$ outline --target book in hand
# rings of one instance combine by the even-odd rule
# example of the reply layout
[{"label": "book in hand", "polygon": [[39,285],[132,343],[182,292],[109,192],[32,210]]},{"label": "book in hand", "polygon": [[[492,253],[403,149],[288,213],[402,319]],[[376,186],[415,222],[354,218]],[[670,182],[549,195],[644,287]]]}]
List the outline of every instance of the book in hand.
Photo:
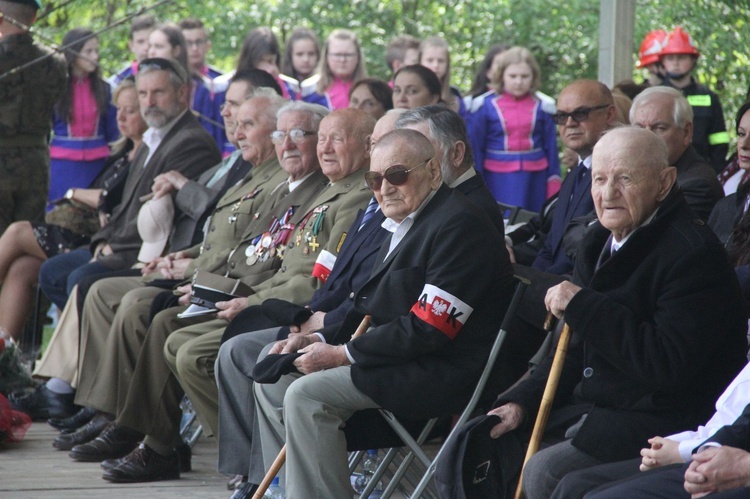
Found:
[{"label": "book in hand", "polygon": [[252,292],[251,288],[237,279],[230,278],[198,270],[194,277],[191,291],[190,302],[190,306],[185,311],[178,315],[179,318],[185,318],[201,316],[218,312],[218,310],[215,305],[217,302],[228,301],[236,298],[249,296]]}]

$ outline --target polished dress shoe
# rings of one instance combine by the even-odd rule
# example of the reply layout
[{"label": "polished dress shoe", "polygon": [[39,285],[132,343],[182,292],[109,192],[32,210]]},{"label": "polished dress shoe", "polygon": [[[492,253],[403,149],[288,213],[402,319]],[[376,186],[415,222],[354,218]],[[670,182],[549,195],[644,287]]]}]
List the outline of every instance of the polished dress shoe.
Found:
[{"label": "polished dress shoe", "polygon": [[80,428],[89,422],[98,413],[95,409],[88,407],[82,408],[72,416],[64,419],[58,419],[56,418],[48,419],[48,424],[57,429],[63,431],[70,430],[74,431]]},{"label": "polished dress shoe", "polygon": [[179,461],[176,452],[172,452],[169,456],[162,456],[142,443],[123,459],[117,467],[104,471],[103,479],[117,483],[127,483],[169,480],[180,478]]},{"label": "polished dress shoe", "polygon": [[44,385],[40,385],[33,392],[19,393],[11,393],[8,399],[13,409],[28,414],[32,420],[42,420],[52,418],[67,418],[78,411],[74,403],[75,394],[59,394],[51,391]]},{"label": "polished dress shoe", "polygon": [[77,461],[88,462],[100,462],[109,459],[114,459],[122,457],[131,452],[138,444],[143,437],[141,433],[115,423],[109,423],[103,430],[100,435],[93,440],[87,443],[74,446],[69,454],[71,458]]},{"label": "polished dress shoe", "polygon": [[234,492],[230,497],[230,499],[251,499],[259,487],[259,485],[248,482],[242,482],[237,485]]},{"label": "polished dress shoe", "polygon": [[86,424],[73,433],[61,434],[54,440],[53,447],[62,450],[70,450],[75,446],[87,443],[91,441],[97,437],[111,421],[111,416],[104,414],[99,414]]}]

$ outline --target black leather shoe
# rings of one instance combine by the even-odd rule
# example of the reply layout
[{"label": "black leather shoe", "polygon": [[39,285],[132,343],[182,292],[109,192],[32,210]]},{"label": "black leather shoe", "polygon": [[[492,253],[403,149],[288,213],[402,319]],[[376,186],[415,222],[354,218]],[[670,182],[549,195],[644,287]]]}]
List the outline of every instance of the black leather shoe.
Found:
[{"label": "black leather shoe", "polygon": [[55,418],[47,420],[49,425],[61,431],[68,430],[72,430],[74,431],[80,428],[89,422],[98,413],[95,409],[88,407],[84,407],[72,416],[64,419],[57,419]]},{"label": "black leather shoe", "polygon": [[47,389],[45,385],[39,385],[34,392],[26,393],[13,393],[8,398],[13,409],[23,412],[29,415],[32,420],[42,420],[52,418],[67,418],[76,413],[77,409],[73,402],[75,394],[61,394],[55,393]]},{"label": "black leather shoe", "polygon": [[[187,444],[183,443],[175,448],[179,463],[179,467],[180,473],[184,473],[192,471],[191,462],[192,453],[191,449]],[[122,463],[124,458],[120,458],[118,459],[108,459],[101,462],[101,467],[105,470],[110,470],[118,466]],[[238,475],[241,479],[243,476]],[[234,490],[234,486],[233,488],[230,490]]]},{"label": "black leather shoe", "polygon": [[139,441],[143,438],[142,434],[136,431],[113,423],[109,423],[97,438],[87,443],[74,446],[69,454],[71,458],[77,461],[88,462],[100,462],[109,459],[114,459],[122,457],[128,454],[137,446]]},{"label": "black leather shoe", "polygon": [[180,474],[178,457],[176,451],[168,456],[162,456],[142,443],[123,459],[117,467],[104,472],[103,479],[117,483],[125,483],[144,482],[179,479]]},{"label": "black leather shoe", "polygon": [[192,469],[191,464],[192,452],[190,446],[183,442],[175,448],[175,449],[179,462],[180,468],[180,472],[183,473],[190,472]]},{"label": "black leather shoe", "polygon": [[111,421],[110,415],[99,414],[86,424],[73,433],[63,434],[59,435],[53,442],[53,447],[62,450],[70,450],[75,446],[87,443],[91,441],[97,437]]},{"label": "black leather shoe", "polygon": [[237,485],[234,492],[230,497],[230,499],[251,499],[259,487],[259,485],[248,482],[242,482]]}]

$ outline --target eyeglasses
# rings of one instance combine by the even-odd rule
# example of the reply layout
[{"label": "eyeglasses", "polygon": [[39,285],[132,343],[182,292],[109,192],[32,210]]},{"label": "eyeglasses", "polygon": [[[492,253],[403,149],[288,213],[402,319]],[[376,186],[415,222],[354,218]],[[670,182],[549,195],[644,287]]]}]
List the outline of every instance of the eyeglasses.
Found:
[{"label": "eyeglasses", "polygon": [[301,143],[304,139],[304,137],[314,135],[318,133],[314,131],[304,131],[300,129],[293,129],[288,132],[277,130],[271,133],[271,139],[274,144],[279,145],[283,143],[287,135],[295,143]]},{"label": "eyeglasses", "polygon": [[553,115],[552,116],[553,121],[558,125],[565,125],[570,117],[576,123],[587,121],[591,112],[609,107],[609,103],[592,107],[580,107],[569,113],[560,111]]},{"label": "eyeglasses", "polygon": [[186,41],[186,44],[189,48],[194,46],[197,47],[201,47],[206,45],[208,40],[204,39],[196,39],[198,40],[194,40]]},{"label": "eyeglasses", "polygon": [[388,168],[384,174],[371,171],[364,174],[365,182],[368,188],[374,191],[380,190],[382,186],[382,182],[384,178],[393,186],[399,186],[406,183],[410,172],[426,164],[433,158],[430,158],[407,170],[403,165],[395,165]]},{"label": "eyeglasses", "polygon": [[328,56],[335,59],[341,59],[345,60],[353,58],[354,58],[358,55],[355,53],[329,53]]}]

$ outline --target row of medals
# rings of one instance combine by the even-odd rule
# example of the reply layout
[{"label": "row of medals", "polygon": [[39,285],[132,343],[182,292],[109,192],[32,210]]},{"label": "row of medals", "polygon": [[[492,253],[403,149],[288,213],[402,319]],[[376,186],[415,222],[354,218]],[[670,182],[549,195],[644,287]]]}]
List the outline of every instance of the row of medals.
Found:
[{"label": "row of medals", "polygon": [[[251,266],[255,264],[259,261],[264,262],[271,258],[278,256],[282,261],[285,245],[285,243],[274,245],[274,237],[270,234],[264,234],[256,244],[251,244],[245,249],[246,265]],[[303,255],[308,255],[311,251],[315,252],[319,246],[316,236],[312,235],[310,231],[305,232],[304,238],[300,230],[296,240],[296,246],[300,246],[304,239],[307,243],[302,249]],[[288,229],[293,230],[293,226],[289,227],[285,226],[280,230]]]}]

